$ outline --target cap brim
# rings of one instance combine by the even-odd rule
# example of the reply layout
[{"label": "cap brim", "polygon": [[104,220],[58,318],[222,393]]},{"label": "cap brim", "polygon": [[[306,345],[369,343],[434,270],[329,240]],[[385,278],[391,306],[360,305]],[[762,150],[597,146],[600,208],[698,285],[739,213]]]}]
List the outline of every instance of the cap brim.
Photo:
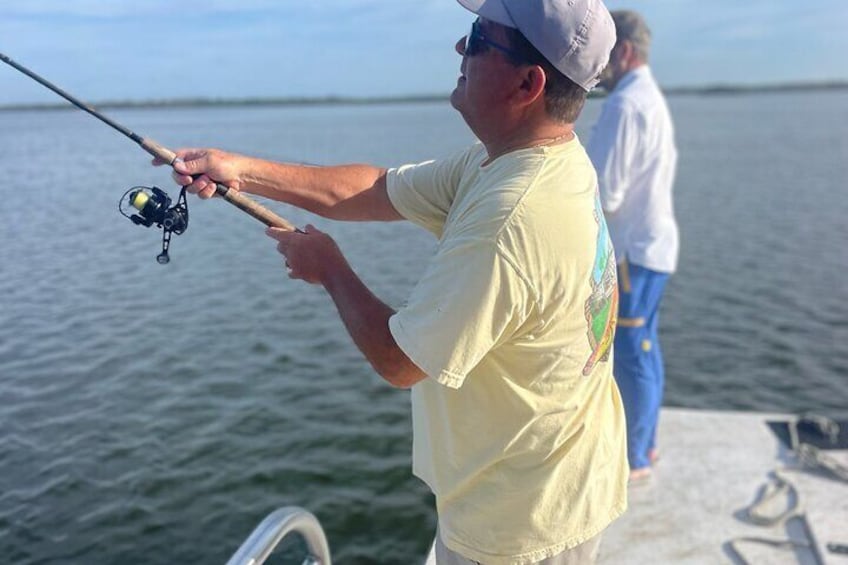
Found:
[{"label": "cap brim", "polygon": [[463,7],[483,18],[508,27],[517,28],[516,24],[503,4],[502,0],[457,0]]}]

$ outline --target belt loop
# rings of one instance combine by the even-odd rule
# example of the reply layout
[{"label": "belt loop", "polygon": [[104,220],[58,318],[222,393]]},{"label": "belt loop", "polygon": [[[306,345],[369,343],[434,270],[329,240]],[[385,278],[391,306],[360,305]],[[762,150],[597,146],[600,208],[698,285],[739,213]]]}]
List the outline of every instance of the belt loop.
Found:
[{"label": "belt loop", "polygon": [[629,270],[629,264],[626,257],[624,257],[619,266],[619,283],[622,292],[631,293],[632,289],[630,281]]}]

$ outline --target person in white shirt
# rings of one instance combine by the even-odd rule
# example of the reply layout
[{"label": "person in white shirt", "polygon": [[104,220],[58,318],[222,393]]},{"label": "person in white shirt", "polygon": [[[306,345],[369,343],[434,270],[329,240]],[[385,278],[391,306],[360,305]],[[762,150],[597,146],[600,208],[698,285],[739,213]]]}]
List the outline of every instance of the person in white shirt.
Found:
[{"label": "person in white shirt", "polygon": [[467,35],[456,43],[460,75],[449,100],[481,142],[446,158],[388,169],[369,165],[313,167],[279,163],[213,150],[180,149],[175,167],[178,182],[203,198],[215,193],[215,180],[232,188],[297,205],[325,217],[340,220],[412,221],[438,238],[437,249],[405,304],[396,311],[375,297],[355,273],[330,236],[308,225],[303,232],[268,229],[292,277],[323,286],[332,298],[351,337],[378,374],[395,387],[412,388],[413,470],[434,491],[439,525],[432,555],[440,565],[482,562],[491,565],[593,563],[603,530],[626,510],[627,476],[624,409],[612,372],[611,351],[617,311],[616,265],[598,194],[596,173],[573,127],[589,92],[597,83],[615,42],[614,24],[601,0],[458,0],[478,17]]},{"label": "person in white shirt", "polygon": [[624,401],[628,430],[628,457],[632,481],[650,476],[650,465],[657,459],[656,433],[664,385],[664,364],[658,336],[659,308],[667,280],[677,267],[679,240],[678,229],[673,209],[672,192],[677,160],[672,119],[665,100],[648,66],[651,33],[643,18],[636,12],[623,10],[611,12],[616,28],[617,40],[600,83],[608,92],[601,114],[593,129],[587,151],[598,173],[602,206],[607,220],[617,259],[620,297],[618,326],[614,344],[614,373]]}]

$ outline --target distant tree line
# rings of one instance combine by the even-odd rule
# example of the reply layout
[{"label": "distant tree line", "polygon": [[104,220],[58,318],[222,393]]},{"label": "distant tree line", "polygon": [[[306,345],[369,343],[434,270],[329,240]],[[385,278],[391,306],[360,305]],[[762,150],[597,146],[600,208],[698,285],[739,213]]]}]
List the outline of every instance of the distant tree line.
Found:
[{"label": "distant tree line", "polygon": [[[446,94],[424,94],[418,95],[387,97],[356,97],[336,96],[314,97],[275,97],[217,98],[192,98],[141,100],[118,100],[104,101],[93,105],[100,109],[117,108],[161,108],[206,107],[293,106],[327,106],[405,104],[416,103],[446,103],[450,97]],[[671,87],[662,89],[668,95],[736,95],[804,91],[848,90],[848,80],[835,81],[803,82],[753,85],[719,84],[703,86]],[[69,104],[61,102],[56,103],[12,104],[0,105],[0,110],[47,110],[73,108]],[[590,98],[598,98],[606,95],[603,91],[595,90],[590,93]]]}]

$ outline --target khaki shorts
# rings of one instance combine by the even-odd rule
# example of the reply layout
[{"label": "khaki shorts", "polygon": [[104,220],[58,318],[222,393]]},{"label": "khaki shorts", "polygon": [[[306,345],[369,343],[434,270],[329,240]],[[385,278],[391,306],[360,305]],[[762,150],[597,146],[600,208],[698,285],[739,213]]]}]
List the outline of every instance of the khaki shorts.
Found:
[{"label": "khaki shorts", "polygon": [[[597,559],[602,535],[600,534],[575,547],[567,550],[556,555],[538,562],[534,565],[593,565]],[[438,533],[425,565],[486,565],[483,563],[470,560],[447,548],[442,542]]]}]

